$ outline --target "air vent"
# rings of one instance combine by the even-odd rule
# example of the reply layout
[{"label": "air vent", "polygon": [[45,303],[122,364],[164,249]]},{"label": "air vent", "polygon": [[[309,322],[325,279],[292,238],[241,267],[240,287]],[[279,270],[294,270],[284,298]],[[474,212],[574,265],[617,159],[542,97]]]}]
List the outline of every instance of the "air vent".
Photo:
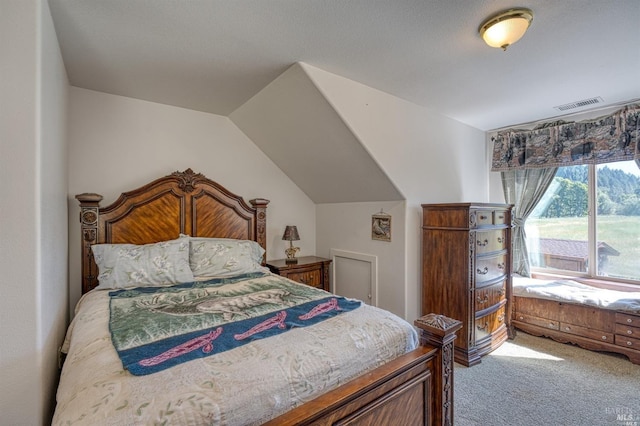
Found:
[{"label": "air vent", "polygon": [[601,97],[597,97],[588,99],[553,107],[560,111],[565,111],[592,105],[603,103],[603,99]]}]

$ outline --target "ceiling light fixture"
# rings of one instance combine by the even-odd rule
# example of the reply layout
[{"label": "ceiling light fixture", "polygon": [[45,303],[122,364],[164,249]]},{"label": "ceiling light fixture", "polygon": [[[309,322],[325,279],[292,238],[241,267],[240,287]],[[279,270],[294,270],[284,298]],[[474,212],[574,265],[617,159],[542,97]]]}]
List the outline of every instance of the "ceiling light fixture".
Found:
[{"label": "ceiling light fixture", "polygon": [[479,31],[480,35],[489,46],[499,48],[506,50],[508,46],[516,42],[525,34],[533,19],[533,13],[530,9],[522,8],[515,8],[500,13],[488,19],[480,26]]}]

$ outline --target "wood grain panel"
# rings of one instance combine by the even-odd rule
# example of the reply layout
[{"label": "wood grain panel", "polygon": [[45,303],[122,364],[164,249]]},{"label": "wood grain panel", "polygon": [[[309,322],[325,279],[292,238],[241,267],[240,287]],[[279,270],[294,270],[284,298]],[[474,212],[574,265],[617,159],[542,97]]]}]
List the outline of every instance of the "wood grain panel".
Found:
[{"label": "wood grain panel", "polygon": [[624,324],[631,326],[640,327],[640,315],[632,315],[628,313],[622,312],[616,312],[616,316],[615,318],[617,323]]},{"label": "wood grain panel", "polygon": [[251,200],[251,207],[239,196],[232,193],[222,186],[208,179],[203,175],[188,169],[183,172],[175,172],[134,190],[122,193],[114,203],[104,207],[100,207],[101,195],[88,193],[77,195],[81,210],[80,216],[82,241],[82,272],[83,294],[97,286],[97,268],[91,252],[91,245],[101,243],[119,243],[142,244],[153,243],[177,238],[182,233],[193,236],[245,239],[257,241],[266,250],[266,208],[269,201],[264,199]]},{"label": "wood grain panel", "polygon": [[105,228],[105,242],[114,243],[145,244],[178,238],[179,234],[184,231],[183,198],[171,192],[167,191],[149,200],[133,204],[122,214],[109,219],[106,215],[101,218]]},{"label": "wood grain panel", "polygon": [[616,323],[615,328],[615,333],[629,337],[637,338],[640,339],[640,327],[632,327],[625,324]]},{"label": "wood grain panel", "polygon": [[592,329],[588,327],[584,327],[576,325],[569,323],[560,323],[559,329],[563,332],[571,334],[574,334],[605,342],[614,342],[614,334],[612,333],[597,329]]},{"label": "wood grain panel", "polygon": [[394,425],[401,417],[403,426],[417,426],[429,424],[429,391],[431,374],[428,370],[424,373],[368,404],[341,420],[333,423],[337,426],[363,426]]},{"label": "wood grain panel", "polygon": [[506,299],[506,281],[502,281],[495,284],[480,288],[477,288],[475,294],[475,308],[476,312],[481,311],[497,304]]},{"label": "wood grain panel", "polygon": [[561,323],[571,324],[575,325],[604,331],[614,333],[615,315],[615,311],[601,309],[591,306],[561,303],[559,304],[560,310],[559,319]]},{"label": "wood grain panel", "polygon": [[535,317],[548,319],[556,322],[560,322],[560,313],[559,302],[549,300],[532,298],[522,297],[517,297],[514,302],[515,308],[515,312],[529,315]]}]

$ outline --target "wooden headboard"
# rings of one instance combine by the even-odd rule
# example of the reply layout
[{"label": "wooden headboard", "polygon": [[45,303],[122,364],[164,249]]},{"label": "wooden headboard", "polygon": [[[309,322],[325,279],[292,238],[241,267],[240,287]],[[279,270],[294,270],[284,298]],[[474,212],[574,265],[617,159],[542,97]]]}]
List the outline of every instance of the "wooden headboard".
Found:
[{"label": "wooden headboard", "polygon": [[82,294],[97,286],[98,271],[91,250],[91,245],[99,243],[113,243],[146,244],[178,238],[180,233],[193,236],[242,239],[256,241],[266,250],[266,210],[269,200],[255,199],[250,201],[252,207],[246,204],[243,199],[202,175],[189,169],[182,172],[175,172],[134,190],[122,193],[113,204],[100,208],[101,195],[90,193],[76,195],[81,207],[80,215],[82,247]]}]

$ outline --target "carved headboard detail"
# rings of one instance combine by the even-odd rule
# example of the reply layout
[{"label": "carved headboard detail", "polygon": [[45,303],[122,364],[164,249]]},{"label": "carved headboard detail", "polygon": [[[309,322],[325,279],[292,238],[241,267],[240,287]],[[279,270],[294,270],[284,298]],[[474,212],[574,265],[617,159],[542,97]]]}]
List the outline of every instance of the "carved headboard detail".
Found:
[{"label": "carved headboard detail", "polygon": [[269,200],[253,199],[250,206],[240,197],[202,175],[189,169],[182,172],[175,172],[134,190],[124,193],[111,205],[99,207],[103,198],[100,194],[86,193],[76,195],[81,207],[80,215],[82,247],[82,294],[97,286],[98,271],[91,252],[91,244],[112,243],[146,244],[178,238],[181,233],[193,236],[243,239],[257,241],[266,251],[266,210]]}]

